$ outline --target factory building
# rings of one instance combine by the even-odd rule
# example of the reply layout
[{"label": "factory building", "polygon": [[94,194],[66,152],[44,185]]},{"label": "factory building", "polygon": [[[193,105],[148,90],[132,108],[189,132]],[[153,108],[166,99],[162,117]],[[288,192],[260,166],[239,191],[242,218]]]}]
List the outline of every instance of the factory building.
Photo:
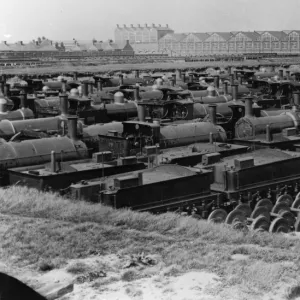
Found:
[{"label": "factory building", "polygon": [[131,45],[137,54],[142,53],[162,53],[174,56],[189,56],[202,55],[221,54],[254,53],[300,53],[300,31],[296,30],[278,31],[251,31],[221,32],[203,32],[181,33],[175,33],[168,25],[164,26],[152,24],[152,26],[144,25],[146,26],[118,26],[115,30],[115,39],[116,43],[121,42],[125,40],[129,40]]}]

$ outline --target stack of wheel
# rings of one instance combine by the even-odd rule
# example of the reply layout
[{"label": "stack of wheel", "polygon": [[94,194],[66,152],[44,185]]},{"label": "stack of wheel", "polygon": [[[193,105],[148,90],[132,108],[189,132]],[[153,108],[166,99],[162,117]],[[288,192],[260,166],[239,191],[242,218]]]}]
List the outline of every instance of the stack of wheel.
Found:
[{"label": "stack of wheel", "polygon": [[286,194],[279,196],[274,204],[267,198],[259,200],[256,204],[253,211],[248,204],[243,203],[236,206],[235,209],[228,213],[223,209],[216,209],[209,215],[208,220],[210,222],[227,224],[231,226],[235,229],[247,229],[257,231],[268,231],[272,233],[287,233],[293,231],[300,232],[300,191],[295,198],[295,200],[288,194]]}]

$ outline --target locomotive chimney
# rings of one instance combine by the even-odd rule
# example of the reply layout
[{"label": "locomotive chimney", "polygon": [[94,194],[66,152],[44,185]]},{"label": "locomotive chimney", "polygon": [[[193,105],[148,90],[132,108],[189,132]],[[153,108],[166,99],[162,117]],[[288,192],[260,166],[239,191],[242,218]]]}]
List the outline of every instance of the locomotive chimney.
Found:
[{"label": "locomotive chimney", "polygon": [[141,101],[140,103],[139,101],[137,109],[138,111],[138,118],[140,122],[145,122],[145,116],[146,110],[144,105],[140,105]]},{"label": "locomotive chimney", "polygon": [[88,97],[88,81],[84,81],[81,86],[82,92],[82,97]]},{"label": "locomotive chimney", "polygon": [[98,91],[102,91],[103,90],[102,81],[100,78],[97,82],[97,87]]},{"label": "locomotive chimney", "polygon": [[219,77],[220,76],[216,75],[214,77],[214,85],[216,89],[219,89]]},{"label": "locomotive chimney", "polygon": [[93,88],[94,84],[91,80],[88,85],[88,94],[93,94]]},{"label": "locomotive chimney", "polygon": [[234,75],[232,74],[229,75],[230,83],[232,85],[234,85],[235,81],[234,83]]},{"label": "locomotive chimney", "polygon": [[56,172],[56,155],[55,151],[51,151],[51,172],[54,173]]},{"label": "locomotive chimney", "polygon": [[234,80],[237,80],[238,78],[238,70],[234,70]]},{"label": "locomotive chimney", "polygon": [[0,91],[4,96],[4,82],[2,81],[0,81]]},{"label": "locomotive chimney", "polygon": [[74,141],[78,139],[77,134],[77,123],[78,117],[76,116],[70,116],[66,119],[68,119],[68,137],[73,140],[74,140]]},{"label": "locomotive chimney", "polygon": [[228,66],[228,74],[231,74],[231,66]]},{"label": "locomotive chimney", "polygon": [[228,95],[228,82],[226,81],[225,80],[223,84],[224,86],[224,95]]},{"label": "locomotive chimney", "polygon": [[134,76],[135,74],[135,78],[139,78],[139,70],[136,70]]},{"label": "locomotive chimney", "polygon": [[231,86],[232,92],[232,96],[233,100],[237,100],[238,98],[237,99],[238,91],[238,85],[234,84],[232,85]]},{"label": "locomotive chimney", "polygon": [[253,117],[253,97],[246,97],[245,100],[245,117]]},{"label": "locomotive chimney", "polygon": [[184,73],[183,72],[181,78],[184,83],[186,82],[186,74]]},{"label": "locomotive chimney", "polygon": [[175,84],[176,86],[176,74],[172,74],[173,87]]},{"label": "locomotive chimney", "polygon": [[66,116],[68,115],[68,95],[66,93],[63,93],[59,94],[60,103],[61,115]]},{"label": "locomotive chimney", "polygon": [[241,74],[239,75],[238,76],[238,81],[239,85],[242,85],[243,81],[243,78]]},{"label": "locomotive chimney", "polygon": [[215,125],[217,124],[216,114],[216,110],[217,106],[216,104],[209,104],[208,108],[209,114],[209,118],[211,123]]},{"label": "locomotive chimney", "polygon": [[283,71],[281,68],[279,71],[279,77],[281,81],[283,78]]},{"label": "locomotive chimney", "polygon": [[189,82],[192,83],[193,81],[193,74],[189,74]]},{"label": "locomotive chimney", "polygon": [[66,93],[67,92],[66,83],[67,81],[63,79],[62,81],[61,79],[62,87],[61,89],[62,93]]},{"label": "locomotive chimney", "polygon": [[294,104],[295,106],[299,106],[300,104],[300,92],[293,92],[293,96]]},{"label": "locomotive chimney", "polygon": [[119,84],[120,86],[124,84],[123,75],[124,74],[119,74]]},{"label": "locomotive chimney", "polygon": [[180,69],[177,69],[176,71],[176,75],[180,80],[182,78],[182,74]]},{"label": "locomotive chimney", "polygon": [[272,137],[270,127],[270,125],[266,125],[266,140],[267,142],[271,142],[272,141]]},{"label": "locomotive chimney", "polygon": [[22,90],[20,93],[20,108],[26,108],[28,107],[27,100],[27,93],[26,95],[25,91]]},{"label": "locomotive chimney", "polygon": [[286,75],[288,81],[290,78],[290,71],[288,70],[286,70]]},{"label": "locomotive chimney", "polygon": [[78,72],[74,72],[73,75],[73,80],[76,81],[78,80]]},{"label": "locomotive chimney", "polygon": [[135,88],[134,89],[134,98],[137,102],[140,98],[139,93],[139,88],[140,88],[139,84],[136,84]]},{"label": "locomotive chimney", "polygon": [[4,96],[8,97],[9,96],[10,88],[10,84],[6,83],[4,85]]},{"label": "locomotive chimney", "polygon": [[2,74],[2,80],[4,83],[5,84],[7,79],[7,75],[6,74]]}]

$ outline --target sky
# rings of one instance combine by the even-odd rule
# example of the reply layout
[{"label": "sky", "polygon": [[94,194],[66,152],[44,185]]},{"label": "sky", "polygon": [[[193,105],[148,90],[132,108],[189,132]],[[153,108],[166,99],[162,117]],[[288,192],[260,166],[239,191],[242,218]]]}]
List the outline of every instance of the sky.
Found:
[{"label": "sky", "polygon": [[19,41],[29,41],[43,36],[54,41],[78,39],[76,40],[90,40],[94,38],[101,40],[114,39],[114,31],[117,24],[130,26],[140,24],[167,24],[176,32],[205,32],[281,30],[300,30],[299,14],[300,10],[300,0],[175,0],[64,0],[28,0],[24,1],[16,0],[3,0],[1,4],[0,31],[0,41],[14,42]]}]

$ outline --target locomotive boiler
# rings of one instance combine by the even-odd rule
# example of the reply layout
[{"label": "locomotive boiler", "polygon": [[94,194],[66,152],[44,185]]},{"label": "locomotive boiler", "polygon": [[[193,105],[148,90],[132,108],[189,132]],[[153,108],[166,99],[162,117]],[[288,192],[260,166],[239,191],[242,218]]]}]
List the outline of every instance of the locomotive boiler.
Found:
[{"label": "locomotive boiler", "polygon": [[296,106],[293,110],[281,112],[281,113],[277,115],[271,115],[263,117],[256,118],[253,114],[252,99],[250,98],[246,100],[245,113],[245,117],[241,118],[236,122],[235,129],[235,134],[237,138],[246,139],[251,139],[259,135],[268,133],[278,133],[287,128],[294,128],[298,129],[300,125],[300,113]]},{"label": "locomotive boiler", "polygon": [[7,177],[6,170],[10,168],[33,165],[38,164],[42,164],[51,160],[51,151],[54,151],[59,154],[58,156],[61,161],[68,160],[73,160],[87,158],[89,154],[86,145],[77,138],[77,117],[68,117],[68,133],[69,137],[60,137],[46,138],[16,142],[9,142],[1,141],[0,148],[0,165],[1,172],[0,176],[1,180],[1,184],[6,184]]}]

